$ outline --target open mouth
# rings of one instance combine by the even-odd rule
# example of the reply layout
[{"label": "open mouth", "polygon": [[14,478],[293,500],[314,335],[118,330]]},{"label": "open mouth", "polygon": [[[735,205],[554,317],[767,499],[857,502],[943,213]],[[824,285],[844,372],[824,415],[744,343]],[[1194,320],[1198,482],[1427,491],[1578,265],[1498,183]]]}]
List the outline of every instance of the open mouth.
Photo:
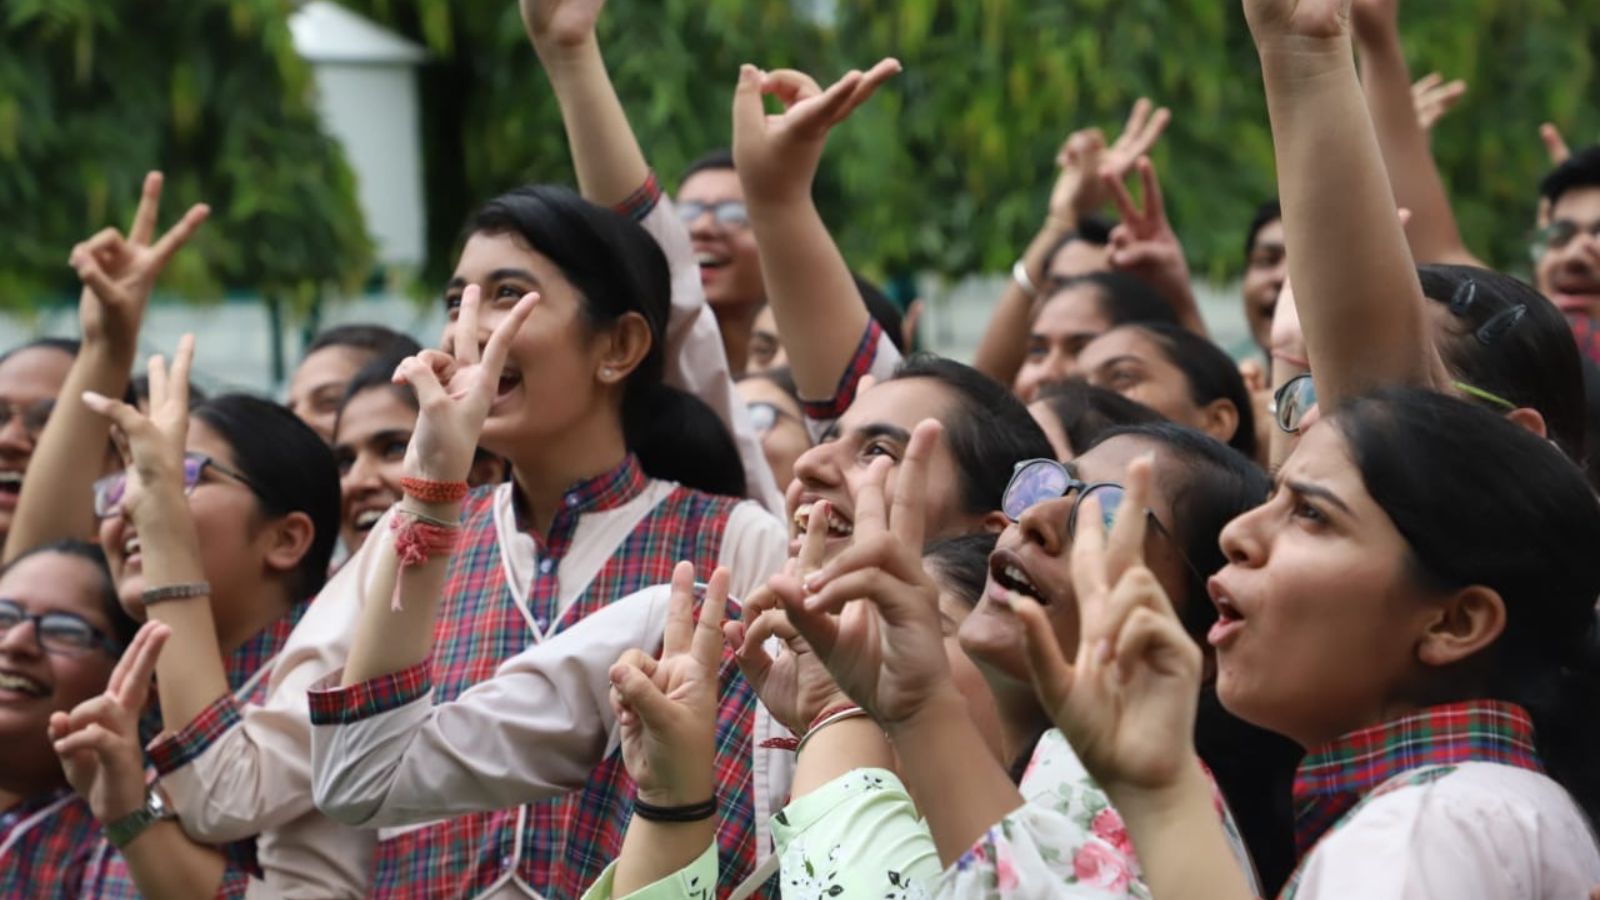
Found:
[{"label": "open mouth", "polygon": [[696,261],[702,270],[717,270],[727,267],[731,261],[730,257],[708,251],[699,251],[696,255]]},{"label": "open mouth", "polygon": [[1219,647],[1229,641],[1244,625],[1245,617],[1231,598],[1214,581],[1208,584],[1208,592],[1218,613],[1218,618],[1211,628],[1207,636],[1207,643]]},{"label": "open mouth", "polygon": [[523,379],[522,372],[507,369],[501,372],[497,387],[497,399],[505,397],[519,387]]},{"label": "open mouth", "polygon": [[[827,525],[829,538],[848,538],[853,536],[853,521],[840,514],[834,505],[829,504]],[[817,501],[801,504],[796,510],[793,518],[799,534],[804,536],[807,532],[811,513]]]},{"label": "open mouth", "polygon": [[139,555],[141,548],[141,541],[135,533],[126,538],[122,546],[122,552],[125,560]]},{"label": "open mouth", "polygon": [[1591,311],[1600,300],[1600,286],[1584,284],[1564,284],[1558,283],[1553,286],[1552,300],[1563,313],[1586,313]]},{"label": "open mouth", "polygon": [[34,697],[43,697],[48,696],[50,692],[43,684],[36,680],[15,672],[0,671],[0,692],[9,692]]},{"label": "open mouth", "polygon": [[1020,594],[1031,598],[1042,605],[1048,606],[1050,602],[1048,598],[1036,583],[1014,554],[1009,551],[997,551],[990,556],[990,577],[995,590],[991,590],[990,597],[997,600],[1009,602],[1009,594]]},{"label": "open mouth", "polygon": [[14,498],[20,494],[24,476],[23,472],[17,471],[0,471],[0,495],[7,495]]},{"label": "open mouth", "polygon": [[379,508],[372,508],[358,511],[352,519],[352,526],[356,531],[366,533],[383,517],[384,510]]}]

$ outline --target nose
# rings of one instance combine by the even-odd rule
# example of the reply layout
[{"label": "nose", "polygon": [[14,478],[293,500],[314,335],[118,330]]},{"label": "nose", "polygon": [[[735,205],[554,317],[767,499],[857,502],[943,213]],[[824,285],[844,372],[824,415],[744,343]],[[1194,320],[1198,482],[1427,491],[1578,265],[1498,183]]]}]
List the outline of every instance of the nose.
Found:
[{"label": "nose", "polygon": [[1074,501],[1070,496],[1038,503],[1026,510],[1018,521],[1023,538],[1037,546],[1049,556],[1059,556],[1070,547],[1070,539],[1067,533],[1067,524]]},{"label": "nose", "polygon": [[1224,527],[1219,537],[1220,548],[1230,564],[1245,566],[1259,566],[1265,559],[1265,544],[1261,536],[1261,526],[1271,504],[1270,502],[1237,516]]},{"label": "nose", "polygon": [[804,489],[828,488],[839,487],[843,482],[841,470],[837,460],[838,448],[837,442],[828,442],[811,448],[801,454],[794,464],[794,476]]},{"label": "nose", "polygon": [[0,634],[0,653],[16,656],[37,656],[43,651],[35,621],[31,619],[24,619]]},{"label": "nose", "polygon": [[13,452],[26,454],[32,451],[34,444],[33,440],[23,423],[23,417],[17,410],[12,410],[11,415],[0,428],[0,447]]}]

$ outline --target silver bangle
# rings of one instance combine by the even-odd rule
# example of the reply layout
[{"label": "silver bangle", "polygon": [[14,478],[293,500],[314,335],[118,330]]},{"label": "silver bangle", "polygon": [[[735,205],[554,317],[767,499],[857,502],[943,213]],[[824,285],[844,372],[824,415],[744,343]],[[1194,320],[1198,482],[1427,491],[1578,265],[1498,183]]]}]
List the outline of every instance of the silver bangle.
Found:
[{"label": "silver bangle", "polygon": [[870,715],[867,711],[858,707],[842,710],[814,725],[801,738],[795,750],[796,754],[800,753],[813,735],[830,725],[849,719],[859,717],[865,717]]},{"label": "silver bangle", "polygon": [[201,582],[183,583],[147,588],[141,593],[141,603],[147,607],[170,600],[191,599],[210,596],[211,588],[208,582]]},{"label": "silver bangle", "polygon": [[1014,282],[1024,293],[1030,299],[1037,299],[1039,290],[1028,274],[1024,260],[1018,259],[1012,269],[1012,278]]}]

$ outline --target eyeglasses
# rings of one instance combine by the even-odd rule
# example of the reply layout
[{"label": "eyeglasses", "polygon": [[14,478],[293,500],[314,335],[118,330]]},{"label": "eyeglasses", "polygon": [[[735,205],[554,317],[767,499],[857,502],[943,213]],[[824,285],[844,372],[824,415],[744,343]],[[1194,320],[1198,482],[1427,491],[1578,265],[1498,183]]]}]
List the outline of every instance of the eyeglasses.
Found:
[{"label": "eyeglasses", "polygon": [[711,213],[716,224],[721,228],[730,230],[747,228],[749,224],[749,217],[746,205],[740,201],[729,200],[713,203],[706,203],[698,201],[682,201],[676,207],[681,220],[686,225],[694,222],[707,212]]},{"label": "eyeglasses", "polygon": [[[184,493],[189,495],[201,482],[204,472],[209,469],[243,484],[259,497],[261,493],[247,476],[218,462],[208,455],[197,453],[186,453],[184,460]],[[100,518],[108,517],[119,509],[126,490],[126,473],[118,473],[98,479],[93,486],[94,512]]]},{"label": "eyeglasses", "polygon": [[1583,226],[1570,220],[1562,219],[1553,222],[1535,232],[1531,245],[1532,254],[1536,263],[1546,252],[1563,249],[1581,234],[1586,234],[1593,238],[1600,239],[1600,219]]},{"label": "eyeglasses", "polygon": [[757,401],[746,404],[754,430],[759,434],[766,435],[776,428],[779,423],[785,420],[799,421],[795,416],[772,403],[761,401]]},{"label": "eyeglasses", "polygon": [[[1126,493],[1122,485],[1112,482],[1087,483],[1075,477],[1065,465],[1053,459],[1033,459],[1017,463],[1002,498],[1002,512],[1013,521],[1019,521],[1027,510],[1041,503],[1064,497],[1076,490],[1077,495],[1067,517],[1068,537],[1075,536],[1078,514],[1084,501],[1092,496],[1099,502],[1105,530],[1110,530]],[[1167,539],[1192,574],[1203,582],[1204,577],[1189,559],[1167,528],[1151,510],[1145,510],[1148,520],[1155,530]]]},{"label": "eyeglasses", "polygon": [[0,636],[28,621],[34,624],[36,641],[41,651],[59,655],[74,656],[100,649],[115,657],[121,654],[123,647],[81,617],[71,613],[55,612],[32,614],[25,612],[20,604],[12,600],[0,599]]},{"label": "eyeglasses", "polygon": [[[1318,403],[1315,386],[1311,374],[1301,374],[1284,383],[1275,392],[1269,408],[1279,429],[1287,433],[1294,434],[1300,431],[1305,417]],[[1516,404],[1495,394],[1460,381],[1454,381],[1453,386],[1464,395],[1506,411],[1518,409]]]},{"label": "eyeglasses", "polygon": [[7,427],[14,419],[19,420],[24,430],[32,440],[36,442],[44,429],[53,410],[55,403],[54,398],[46,398],[24,405],[0,402],[0,429]]}]

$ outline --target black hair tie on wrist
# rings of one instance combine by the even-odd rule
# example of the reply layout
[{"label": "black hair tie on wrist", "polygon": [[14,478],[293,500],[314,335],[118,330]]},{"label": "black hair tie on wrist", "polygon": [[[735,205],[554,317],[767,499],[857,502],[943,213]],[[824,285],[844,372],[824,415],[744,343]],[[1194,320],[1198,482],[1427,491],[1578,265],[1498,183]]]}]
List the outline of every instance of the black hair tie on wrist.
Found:
[{"label": "black hair tie on wrist", "polygon": [[703,802],[689,805],[668,807],[652,805],[636,798],[634,805],[634,813],[646,821],[673,823],[685,823],[701,821],[713,817],[718,810],[715,795]]}]

